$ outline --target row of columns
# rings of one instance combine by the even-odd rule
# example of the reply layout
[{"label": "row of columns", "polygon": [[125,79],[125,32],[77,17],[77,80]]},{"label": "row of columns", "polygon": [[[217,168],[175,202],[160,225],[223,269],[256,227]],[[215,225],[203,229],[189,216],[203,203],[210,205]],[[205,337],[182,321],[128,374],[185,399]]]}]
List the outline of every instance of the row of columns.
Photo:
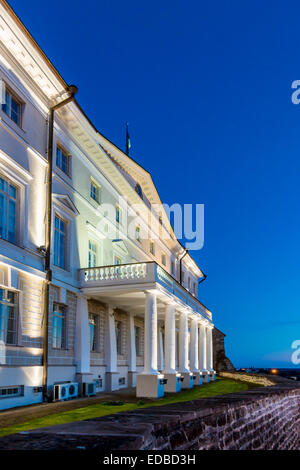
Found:
[{"label": "row of columns", "polygon": [[[203,373],[213,372],[212,326],[204,323],[196,315],[191,314],[190,341],[188,327],[189,314],[187,310],[181,310],[179,320],[179,335],[178,372],[176,368],[176,341],[175,304],[167,304],[165,312],[165,340],[163,348],[161,334],[158,345],[157,300],[155,292],[151,291],[145,293],[144,341],[144,369],[137,377],[137,396],[161,396],[163,388],[157,393],[157,389],[162,383],[164,377],[168,377],[170,384],[173,379],[179,381],[178,376],[187,376],[202,372]],[[90,372],[90,351],[89,336],[88,303],[84,296],[79,296],[77,300],[76,329],[76,361],[79,381],[88,381]],[[117,351],[114,313],[113,308],[109,306],[106,327],[105,338],[106,380],[106,390],[113,390],[118,388],[117,379]],[[135,385],[136,363],[136,356],[134,322],[134,316],[129,314],[128,329],[128,359],[129,385]],[[158,370],[158,346],[163,355],[163,370],[161,375]],[[190,361],[189,358],[189,346],[190,348]]]},{"label": "row of columns", "polygon": [[[212,326],[203,324],[204,323],[195,316],[191,318],[190,339],[190,362],[189,364],[188,312],[183,310],[180,314],[179,325],[179,372],[195,372],[201,370],[213,370]],[[158,374],[157,363],[157,352],[158,348],[157,341],[157,309],[155,293],[146,292],[145,317],[145,322],[144,367],[143,374]],[[171,304],[167,304],[165,314],[165,333],[164,356],[164,373],[169,374],[176,373],[176,339],[175,316],[175,306]]]}]

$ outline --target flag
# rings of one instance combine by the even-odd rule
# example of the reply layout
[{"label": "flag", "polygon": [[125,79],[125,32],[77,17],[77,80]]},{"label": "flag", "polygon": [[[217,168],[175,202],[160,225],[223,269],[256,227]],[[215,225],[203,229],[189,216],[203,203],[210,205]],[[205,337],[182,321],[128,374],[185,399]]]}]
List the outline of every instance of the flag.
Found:
[{"label": "flag", "polygon": [[130,138],[128,128],[128,121],[126,124],[126,154],[129,155],[129,151],[131,147]]}]

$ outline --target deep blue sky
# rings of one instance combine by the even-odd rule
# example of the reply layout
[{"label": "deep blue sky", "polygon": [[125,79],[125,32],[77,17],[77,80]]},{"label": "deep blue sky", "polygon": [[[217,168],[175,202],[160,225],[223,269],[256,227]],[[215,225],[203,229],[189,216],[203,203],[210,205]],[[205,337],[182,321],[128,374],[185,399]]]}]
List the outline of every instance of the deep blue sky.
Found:
[{"label": "deep blue sky", "polygon": [[300,78],[300,3],[295,1],[246,0],[188,1],[171,0],[144,2],[133,0],[82,0],[42,2],[38,0],[10,0],[11,5],[67,82],[79,86],[78,100],[100,131],[119,146],[124,148],[125,122],[129,121],[133,157],[152,174],[163,203],[205,203],[205,247],[193,255],[208,277],[201,285],[200,300],[213,310],[215,325],[226,333],[227,352],[236,366],[294,366],[290,361],[292,340],[300,339],[300,303],[299,292],[300,270],[300,226],[299,213],[300,191],[300,105],[296,106],[291,103],[291,82]]}]

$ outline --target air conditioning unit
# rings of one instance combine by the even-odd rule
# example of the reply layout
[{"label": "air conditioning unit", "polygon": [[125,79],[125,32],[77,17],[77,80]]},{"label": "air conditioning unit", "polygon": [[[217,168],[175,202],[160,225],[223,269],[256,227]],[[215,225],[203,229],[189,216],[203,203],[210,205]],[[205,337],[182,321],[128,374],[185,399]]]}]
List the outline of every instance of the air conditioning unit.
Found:
[{"label": "air conditioning unit", "polygon": [[83,383],[83,396],[95,396],[96,394],[96,382],[93,382],[89,383]]},{"label": "air conditioning unit", "polygon": [[61,383],[63,384],[58,384],[54,385],[54,401],[58,401],[69,400],[78,396],[78,383]]}]

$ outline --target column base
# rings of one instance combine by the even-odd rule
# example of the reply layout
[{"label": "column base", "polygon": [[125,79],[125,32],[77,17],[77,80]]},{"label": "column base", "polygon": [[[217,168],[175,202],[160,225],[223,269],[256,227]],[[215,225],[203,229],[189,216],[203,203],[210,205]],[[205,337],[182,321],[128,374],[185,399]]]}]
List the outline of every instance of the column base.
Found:
[{"label": "column base", "polygon": [[119,390],[119,384],[118,380],[119,376],[119,372],[106,372],[105,376],[106,378],[105,387],[105,391],[108,392]]},{"label": "column base", "polygon": [[210,383],[210,372],[207,370],[202,370],[203,384],[207,384]]},{"label": "column base", "polygon": [[209,372],[210,376],[210,381],[216,381],[216,371],[212,370],[207,371]]},{"label": "column base", "polygon": [[164,378],[167,379],[167,383],[165,384],[164,391],[167,393],[177,393],[181,391],[181,375],[180,373],[176,373],[170,374],[166,373],[168,374],[164,374]]},{"label": "column base", "polygon": [[194,371],[193,373],[194,379],[195,377],[194,382],[194,386],[199,386],[203,384],[203,379],[202,372],[200,371]]},{"label": "column base", "polygon": [[135,371],[128,371],[128,387],[136,387],[136,378],[137,372]]},{"label": "column base", "polygon": [[164,376],[161,374],[157,375],[147,374],[138,374],[136,377],[136,397],[153,398],[159,398],[164,396],[164,388],[165,387],[164,380]]},{"label": "column base", "polygon": [[194,382],[193,377],[193,373],[191,372],[183,372],[182,374],[181,372],[181,377],[183,377],[183,380],[181,386],[182,389],[189,389],[193,388]]}]

